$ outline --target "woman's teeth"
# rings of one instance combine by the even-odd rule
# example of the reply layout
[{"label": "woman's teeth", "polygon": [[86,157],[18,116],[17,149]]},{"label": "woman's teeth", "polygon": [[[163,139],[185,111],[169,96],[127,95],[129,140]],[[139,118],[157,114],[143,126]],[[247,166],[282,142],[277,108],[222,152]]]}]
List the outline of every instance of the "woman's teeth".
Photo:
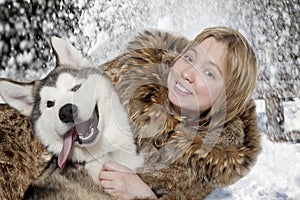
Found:
[{"label": "woman's teeth", "polygon": [[181,85],[178,83],[177,82],[175,86],[178,91],[187,95],[191,94],[191,92],[189,91]]}]

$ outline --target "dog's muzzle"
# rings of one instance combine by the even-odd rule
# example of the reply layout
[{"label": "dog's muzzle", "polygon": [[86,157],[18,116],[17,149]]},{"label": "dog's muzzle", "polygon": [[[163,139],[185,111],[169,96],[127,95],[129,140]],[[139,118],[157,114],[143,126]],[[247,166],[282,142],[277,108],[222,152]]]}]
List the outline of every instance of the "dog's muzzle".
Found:
[{"label": "dog's muzzle", "polygon": [[[86,145],[90,144],[95,141],[99,133],[98,127],[99,118],[99,114],[97,105],[96,105],[91,117],[88,120],[77,123],[74,123],[74,126],[68,131],[64,134],[63,143],[62,149],[58,156],[58,164],[60,168],[63,168],[70,153],[73,145],[77,140],[80,145]],[[66,123],[73,122],[74,122],[74,117],[71,122],[70,120],[70,115],[63,119],[68,119]],[[69,110],[73,107],[69,107],[65,109],[71,111]],[[71,104],[66,104],[69,105]]]},{"label": "dog's muzzle", "polygon": [[74,127],[77,133],[77,137],[75,141],[78,141],[80,145],[81,144],[89,144],[93,142],[96,138],[99,133],[98,127],[99,117],[98,107],[96,106],[92,115],[91,118],[86,121],[81,122],[74,125]]}]

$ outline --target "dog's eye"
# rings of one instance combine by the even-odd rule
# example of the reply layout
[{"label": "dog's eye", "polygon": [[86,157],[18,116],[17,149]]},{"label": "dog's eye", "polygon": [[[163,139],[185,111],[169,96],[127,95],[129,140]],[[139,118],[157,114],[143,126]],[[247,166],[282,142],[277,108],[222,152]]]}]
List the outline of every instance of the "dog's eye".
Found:
[{"label": "dog's eye", "polygon": [[81,84],[77,85],[75,85],[71,90],[72,92],[76,92],[81,86]]},{"label": "dog's eye", "polygon": [[55,102],[53,101],[47,101],[47,107],[49,108],[54,106],[55,104]]}]

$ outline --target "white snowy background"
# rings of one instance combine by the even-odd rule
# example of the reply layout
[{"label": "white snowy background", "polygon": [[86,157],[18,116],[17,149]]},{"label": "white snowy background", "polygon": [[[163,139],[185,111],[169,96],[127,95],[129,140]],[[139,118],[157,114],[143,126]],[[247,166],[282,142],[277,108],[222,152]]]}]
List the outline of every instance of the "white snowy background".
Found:
[{"label": "white snowy background", "polygon": [[[263,11],[265,9],[257,9],[254,4],[231,0],[227,1],[191,0],[161,0],[145,1],[133,0],[129,2],[125,0],[107,1],[93,1],[87,6],[87,0],[76,0],[76,5],[80,8],[86,6],[79,16],[79,25],[77,30],[62,35],[85,53],[97,57],[98,62],[102,62],[113,57],[122,51],[122,44],[127,41],[122,39],[126,32],[130,34],[148,28],[157,28],[183,35],[191,39],[207,26],[223,25],[230,26],[240,31],[250,42],[254,47],[261,64],[270,63],[268,51],[278,47],[288,41],[289,32],[283,29],[279,35],[280,38],[268,38],[261,28],[269,24],[265,20],[271,18],[276,20],[278,14],[267,9],[268,13],[255,13],[253,8]],[[278,143],[271,142],[265,135],[266,126],[265,111],[265,105],[263,100],[257,100],[259,123],[261,130],[263,148],[255,166],[249,174],[236,183],[226,188],[218,189],[211,194],[207,199],[242,200],[267,200],[271,199],[288,200],[300,200],[300,144]],[[300,99],[295,97],[294,101],[284,102],[285,130],[300,130]],[[51,68],[51,63],[47,69],[39,71],[28,69],[25,74],[25,81],[43,77]],[[6,68],[0,72],[0,77],[13,77],[16,69]],[[286,11],[279,9],[286,23],[291,23],[291,18]],[[20,57],[26,62],[31,62],[33,58],[30,52]],[[299,0],[294,0],[295,13],[300,12],[300,5]],[[299,69],[299,56],[295,66]],[[271,58],[276,57],[275,49],[273,54]],[[53,24],[47,24],[44,26],[56,26]],[[260,16],[267,16],[262,20]],[[71,20],[75,16],[69,16]],[[0,0],[0,4],[5,1]],[[102,29],[98,27],[107,27]],[[250,27],[249,24],[255,25]]]}]

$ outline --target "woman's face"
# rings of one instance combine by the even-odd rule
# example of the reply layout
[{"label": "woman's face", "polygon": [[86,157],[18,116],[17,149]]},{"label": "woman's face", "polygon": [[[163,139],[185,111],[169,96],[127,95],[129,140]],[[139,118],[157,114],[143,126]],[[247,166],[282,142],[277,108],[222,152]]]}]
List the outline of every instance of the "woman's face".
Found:
[{"label": "woman's face", "polygon": [[195,46],[190,49],[175,62],[170,71],[168,78],[168,88],[169,90],[168,97],[174,108],[177,113],[183,114],[188,116],[194,114],[199,115],[199,113],[209,110],[223,91],[224,93],[224,76],[225,70],[224,51],[225,47],[223,43],[216,41],[212,36],[204,40],[198,45]]}]

